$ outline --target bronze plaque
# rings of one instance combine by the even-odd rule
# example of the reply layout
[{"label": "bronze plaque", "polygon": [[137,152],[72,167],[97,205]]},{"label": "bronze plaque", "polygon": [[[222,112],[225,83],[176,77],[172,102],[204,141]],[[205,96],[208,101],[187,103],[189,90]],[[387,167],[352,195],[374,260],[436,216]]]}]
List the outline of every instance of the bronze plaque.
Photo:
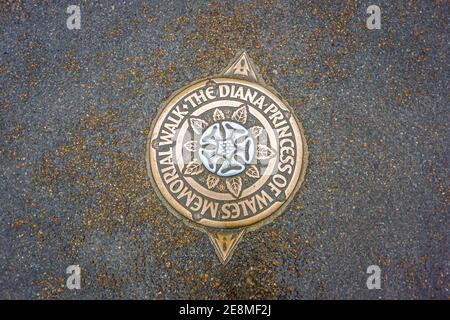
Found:
[{"label": "bronze plaque", "polygon": [[172,213],[192,226],[207,233],[222,263],[228,262],[238,242],[245,233],[271,221],[284,210],[300,186],[304,176],[307,162],[307,147],[301,125],[293,111],[279,95],[265,84],[249,56],[244,51],[219,75],[196,81],[173,94],[162,106],[152,125],[147,144],[147,167],[152,184],[162,201]]}]

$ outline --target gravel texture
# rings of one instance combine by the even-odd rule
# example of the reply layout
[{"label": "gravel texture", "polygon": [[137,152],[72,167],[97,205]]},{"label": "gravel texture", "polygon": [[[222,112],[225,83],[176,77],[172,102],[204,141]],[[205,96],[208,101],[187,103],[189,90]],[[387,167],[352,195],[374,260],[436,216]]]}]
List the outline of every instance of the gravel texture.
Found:
[{"label": "gravel texture", "polygon": [[[0,2],[0,115],[0,299],[141,299],[221,299],[244,298],[309,299],[448,299],[449,267],[448,215],[449,211],[449,124],[448,91],[449,58],[448,5],[445,1],[243,1],[239,2],[179,1],[4,1]],[[145,164],[145,146],[150,124],[161,102],[176,90],[194,80],[220,72],[241,48],[246,50],[260,68],[264,79],[291,104],[305,128],[310,154],[306,180],[289,209],[273,223],[247,235],[239,245],[231,261],[222,267],[206,235],[183,225],[164,208],[149,185]],[[66,266],[79,263],[82,271],[82,290],[65,289]],[[382,30],[366,29],[366,7],[378,3],[382,16]],[[66,7],[71,4],[81,5],[81,30],[66,29]],[[382,290],[368,290],[366,268],[374,263],[382,269]]]}]

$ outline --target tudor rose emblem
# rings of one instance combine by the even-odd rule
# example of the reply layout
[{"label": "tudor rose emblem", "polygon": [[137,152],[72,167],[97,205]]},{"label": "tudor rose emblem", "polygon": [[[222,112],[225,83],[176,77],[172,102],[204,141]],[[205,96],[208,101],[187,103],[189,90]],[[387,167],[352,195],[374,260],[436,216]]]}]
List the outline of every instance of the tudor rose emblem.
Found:
[{"label": "tudor rose emblem", "polygon": [[307,157],[307,147],[300,123],[290,107],[271,89],[266,86],[256,67],[248,55],[243,51],[220,75],[194,82],[173,94],[162,106],[152,125],[147,144],[147,168],[153,187],[163,202],[172,213],[192,226],[207,233],[222,264],[228,262],[238,242],[245,233],[271,221],[284,210],[300,186],[305,173]]}]

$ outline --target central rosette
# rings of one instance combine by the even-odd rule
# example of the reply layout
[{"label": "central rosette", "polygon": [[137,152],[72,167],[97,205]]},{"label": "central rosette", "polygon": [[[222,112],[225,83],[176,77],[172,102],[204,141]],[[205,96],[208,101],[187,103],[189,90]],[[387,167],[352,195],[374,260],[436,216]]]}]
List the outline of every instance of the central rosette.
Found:
[{"label": "central rosette", "polygon": [[[215,108],[212,115],[206,115],[202,118],[196,117],[190,117],[189,123],[194,139],[185,141],[183,147],[191,160],[186,164],[183,170],[184,175],[195,179],[194,183],[206,184],[207,188],[213,192],[223,193],[227,191],[236,198],[240,196],[245,185],[251,185],[261,177],[261,170],[258,166],[258,161],[261,165],[268,162],[275,154],[274,150],[267,144],[267,137],[259,138],[264,129],[257,120],[252,118],[247,105],[244,104],[230,110],[225,107]],[[207,176],[203,175],[203,171],[207,171]]]},{"label": "central rosette", "polygon": [[204,131],[199,141],[200,146],[199,151],[199,156],[202,163],[208,171],[222,177],[227,177],[236,175],[244,171],[247,164],[250,164],[253,159],[255,152],[255,145],[253,140],[250,135],[249,131],[241,125],[232,121],[222,121],[211,125]]}]

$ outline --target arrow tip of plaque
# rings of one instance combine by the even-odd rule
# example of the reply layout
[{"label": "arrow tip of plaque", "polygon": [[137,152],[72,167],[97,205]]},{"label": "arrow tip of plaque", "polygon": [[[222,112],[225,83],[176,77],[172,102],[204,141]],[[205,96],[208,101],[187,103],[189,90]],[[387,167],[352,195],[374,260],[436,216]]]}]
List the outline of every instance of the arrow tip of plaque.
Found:
[{"label": "arrow tip of plaque", "polygon": [[238,243],[242,237],[244,233],[245,229],[241,229],[236,231],[229,231],[209,232],[208,235],[211,242],[221,263],[225,265],[230,259]]}]

